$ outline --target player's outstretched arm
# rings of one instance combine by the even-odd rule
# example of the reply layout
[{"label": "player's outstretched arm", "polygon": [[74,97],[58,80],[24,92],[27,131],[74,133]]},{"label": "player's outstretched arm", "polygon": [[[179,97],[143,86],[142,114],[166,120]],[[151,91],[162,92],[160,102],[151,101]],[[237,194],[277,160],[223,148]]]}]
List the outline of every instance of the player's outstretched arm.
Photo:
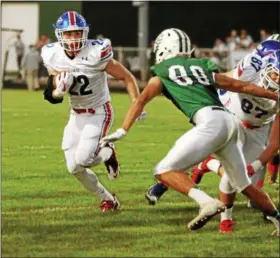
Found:
[{"label": "player's outstretched arm", "polygon": [[146,104],[152,100],[155,97],[161,93],[162,89],[162,84],[159,78],[158,77],[154,77],[152,78],[151,78],[141,94],[140,95],[131,105],[130,108],[127,113],[123,122],[122,127],[125,131],[128,131],[139,116],[143,110]]},{"label": "player's outstretched arm", "polygon": [[230,91],[235,92],[243,93],[256,96],[258,97],[262,97],[270,99],[277,101],[279,98],[278,93],[270,91],[260,87],[258,87],[254,84],[237,80],[220,74],[215,73],[215,77],[216,87],[219,88]]},{"label": "player's outstretched arm", "polygon": [[113,133],[101,139],[100,143],[102,147],[103,145],[104,147],[107,142],[113,142],[118,140],[124,137],[132,126],[143,110],[146,104],[151,101],[151,100],[162,92],[162,84],[159,78],[158,77],[154,77],[149,80],[149,81],[147,85],[142,92],[131,105],[125,117],[121,128],[117,129],[116,132]]},{"label": "player's outstretched arm", "polygon": [[113,59],[111,59],[106,66],[105,71],[116,79],[119,80],[123,80],[125,84],[126,88],[131,99],[133,102],[139,95],[139,90],[136,79],[132,74],[132,73],[127,70],[122,64],[117,61]]}]

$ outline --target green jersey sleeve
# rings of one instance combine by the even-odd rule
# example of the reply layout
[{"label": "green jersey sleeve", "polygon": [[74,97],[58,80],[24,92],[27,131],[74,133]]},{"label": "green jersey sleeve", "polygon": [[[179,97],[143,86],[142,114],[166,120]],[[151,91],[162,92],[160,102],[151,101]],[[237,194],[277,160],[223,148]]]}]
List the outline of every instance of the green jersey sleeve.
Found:
[{"label": "green jersey sleeve", "polygon": [[215,73],[219,73],[220,71],[219,67],[213,62],[211,60],[207,59],[205,59],[206,65],[209,70]]}]

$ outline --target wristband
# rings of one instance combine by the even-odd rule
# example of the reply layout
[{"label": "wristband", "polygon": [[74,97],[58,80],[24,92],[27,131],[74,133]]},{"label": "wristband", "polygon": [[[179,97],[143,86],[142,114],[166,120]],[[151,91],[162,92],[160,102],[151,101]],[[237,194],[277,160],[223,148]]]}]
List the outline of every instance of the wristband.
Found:
[{"label": "wristband", "polygon": [[120,133],[120,134],[125,136],[127,133],[127,131],[122,128],[120,128],[116,130],[118,131],[116,132]]},{"label": "wristband", "polygon": [[260,160],[258,159],[254,161],[250,164],[253,168],[255,172],[256,172],[263,167],[263,166]]}]

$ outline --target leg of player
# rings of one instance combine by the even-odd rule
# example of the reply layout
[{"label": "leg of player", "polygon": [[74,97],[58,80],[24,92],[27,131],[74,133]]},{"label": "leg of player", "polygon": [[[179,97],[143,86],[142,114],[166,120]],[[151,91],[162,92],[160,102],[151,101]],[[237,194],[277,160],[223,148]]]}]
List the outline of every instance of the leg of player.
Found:
[{"label": "leg of player", "polygon": [[236,194],[236,190],[230,183],[226,174],[223,174],[223,175],[220,182],[219,189],[219,198],[221,202],[223,202],[226,207],[225,211],[221,213],[221,220],[219,228],[219,231],[223,233],[232,233],[233,231],[233,221],[232,216],[233,206]]},{"label": "leg of player", "polygon": [[242,145],[232,143],[222,150],[217,153],[216,154],[221,162],[225,168],[225,172],[228,178],[232,185],[237,188],[238,191],[242,193],[255,203],[259,209],[272,218],[271,219],[276,226],[276,229],[279,233],[279,228],[280,214],[270,198],[263,190],[258,188],[252,184],[247,174],[246,165],[244,161],[244,157],[242,151]]},{"label": "leg of player", "polygon": [[212,171],[216,173],[221,176],[223,172],[222,170],[220,173],[221,163],[211,155],[212,156],[210,156],[202,162],[200,163],[193,169],[192,174],[192,180],[197,184],[199,184],[202,179],[203,175],[211,171]]},{"label": "leg of player", "polygon": [[162,183],[158,183],[156,184],[151,186],[148,190],[145,195],[145,197],[150,205],[155,205],[166,191],[168,190],[168,187],[166,186]]},{"label": "leg of player", "polygon": [[204,226],[212,217],[221,212],[225,210],[225,206],[219,201],[214,199],[201,190],[197,189],[196,186],[187,174],[184,171],[172,170],[156,175],[157,179],[176,190],[188,196],[198,203],[200,207],[199,215],[195,218],[187,225],[190,230],[196,230]]},{"label": "leg of player", "polygon": [[120,205],[119,201],[117,200],[115,196],[108,191],[99,181],[95,173],[88,168],[86,168],[76,163],[75,158],[76,149],[70,149],[69,150],[65,150],[65,156],[69,173],[76,177],[83,185],[86,189],[87,189],[93,194],[99,197],[101,201],[100,206],[101,211],[103,211],[114,210],[119,209]]},{"label": "leg of player", "polygon": [[269,174],[269,184],[273,184],[276,183],[277,178],[277,174],[279,173],[280,154],[275,155],[270,161],[269,161],[267,165],[267,169]]}]

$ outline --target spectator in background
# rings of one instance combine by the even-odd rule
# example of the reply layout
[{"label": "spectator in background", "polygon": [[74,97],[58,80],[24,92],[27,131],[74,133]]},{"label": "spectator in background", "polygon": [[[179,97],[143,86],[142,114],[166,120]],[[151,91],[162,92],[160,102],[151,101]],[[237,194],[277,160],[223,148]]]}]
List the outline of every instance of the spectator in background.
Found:
[{"label": "spectator in background", "polygon": [[20,72],[21,62],[24,55],[25,49],[25,45],[22,40],[20,34],[17,35],[17,39],[14,43],[13,46],[15,47],[16,57],[17,64],[18,68],[18,73],[17,78],[20,79],[22,78],[20,77],[22,77]]},{"label": "spectator in background", "polygon": [[225,43],[227,51],[227,52],[234,51],[236,48],[236,43],[231,36],[227,36],[226,39],[226,43]]},{"label": "spectator in background", "polygon": [[238,41],[239,41],[238,33],[237,30],[233,29],[232,28],[230,35],[232,42],[236,44],[237,42]]},{"label": "spectator in background", "polygon": [[26,80],[27,86],[29,91],[38,90],[39,90],[40,87],[39,82],[39,73],[38,75],[39,68],[39,64],[41,60],[40,55],[35,46],[34,45],[30,45],[29,48],[29,50],[23,58],[22,60],[21,67],[25,72],[26,76]]},{"label": "spectator in background", "polygon": [[210,59],[213,63],[217,64],[218,68],[219,67],[221,66],[220,61],[220,60],[217,56],[214,51],[210,51],[209,54],[209,61]]},{"label": "spectator in background", "polygon": [[138,79],[142,78],[141,77],[140,66],[140,60],[139,56],[128,56],[126,60],[128,64],[128,70]]},{"label": "spectator in background", "polygon": [[247,31],[243,29],[240,31],[240,35],[238,40],[237,43],[238,48],[245,49],[249,49],[251,45],[253,42],[253,40],[251,36],[247,34]]},{"label": "spectator in background", "polygon": [[217,38],[214,43],[213,50],[216,56],[219,58],[223,57],[227,55],[227,49],[225,43],[219,38]]},{"label": "spectator in background", "polygon": [[[38,40],[35,44],[35,46],[37,50],[39,53],[40,54],[41,54],[41,50],[44,45],[51,43],[51,41],[46,34],[42,34]],[[39,66],[39,77],[47,78],[48,77],[48,73],[47,70],[43,64],[42,60],[41,59]]]},{"label": "spectator in background", "polygon": [[270,33],[269,33],[264,29],[260,29],[259,32],[260,36],[260,40],[259,41],[261,42],[267,39],[270,35]]},{"label": "spectator in background", "polygon": [[193,44],[194,51],[193,52],[193,57],[198,58],[200,58],[201,54],[201,51],[198,45],[197,44]]},{"label": "spectator in background", "polygon": [[102,34],[97,34],[96,37],[96,39],[104,39],[104,35]]}]

